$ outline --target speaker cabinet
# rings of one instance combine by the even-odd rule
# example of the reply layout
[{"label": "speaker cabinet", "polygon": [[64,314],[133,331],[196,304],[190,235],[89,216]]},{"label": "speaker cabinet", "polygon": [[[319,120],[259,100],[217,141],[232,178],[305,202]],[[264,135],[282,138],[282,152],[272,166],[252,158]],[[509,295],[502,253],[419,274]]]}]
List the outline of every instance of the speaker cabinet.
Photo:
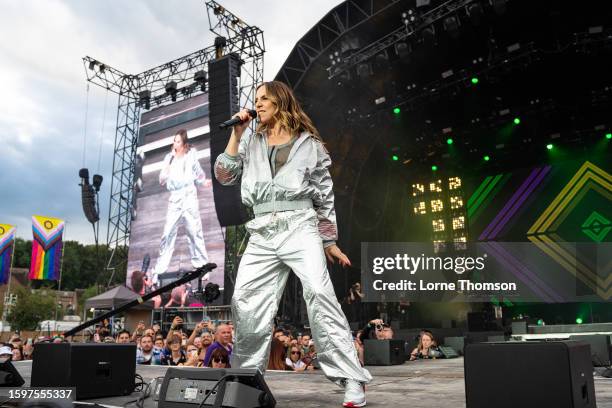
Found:
[{"label": "speaker cabinet", "polygon": [[96,398],[131,394],[135,387],[136,357],[136,344],[102,344],[80,343],[39,343],[34,345],[31,379],[31,387],[76,387],[76,399]]},{"label": "speaker cabinet", "polygon": [[364,342],[364,361],[365,365],[397,365],[402,364],[407,360],[404,348],[404,340],[386,340],[366,339]]},{"label": "speaker cabinet", "polygon": [[596,404],[594,391],[593,370],[588,344],[569,342],[516,342],[468,344],[465,349],[464,371],[467,408],[540,408],[544,407],[567,408],[595,408]]},{"label": "speaker cabinet", "polygon": [[223,369],[179,368],[171,367],[167,371],[160,389],[159,396],[158,408],[181,408],[214,407],[235,408],[272,408],[276,406],[276,401],[267,386],[261,373],[255,369]]}]

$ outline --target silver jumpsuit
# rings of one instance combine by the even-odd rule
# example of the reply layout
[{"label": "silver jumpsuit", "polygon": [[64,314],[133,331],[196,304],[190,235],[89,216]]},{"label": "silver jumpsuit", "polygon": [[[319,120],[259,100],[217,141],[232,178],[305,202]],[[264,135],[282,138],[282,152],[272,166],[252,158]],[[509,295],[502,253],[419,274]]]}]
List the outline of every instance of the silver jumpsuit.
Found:
[{"label": "silver jumpsuit", "polygon": [[175,245],[179,223],[183,218],[188,239],[192,266],[197,269],[208,262],[208,257],[205,245],[198,202],[196,183],[198,185],[205,183],[206,177],[197,158],[195,149],[191,148],[183,157],[174,157],[170,154],[166,155],[164,162],[164,167],[159,176],[160,183],[165,184],[170,194],[166,220],[161,240],[159,255],[153,273],[153,283],[157,282],[159,274],[166,272],[171,260]]},{"label": "silver jumpsuit", "polygon": [[237,156],[231,156],[226,153],[219,155],[215,163],[215,175],[220,184],[231,185],[241,181],[242,202],[252,207],[256,217],[245,225],[251,236],[240,264],[232,300],[232,308],[236,331],[236,341],[231,364],[237,368],[258,368],[262,373],[266,369],[270,351],[273,320],[290,271],[294,271],[301,281],[309,320],[317,350],[317,357],[323,371],[329,379],[339,384],[342,379],[351,379],[364,383],[371,381],[371,374],[360,365],[347,321],[337,301],[329,275],[323,248],[336,242],[337,234],[332,181],[328,168],[332,163],[322,144],[305,132],[300,135],[292,146],[286,162],[273,177],[268,158],[267,138],[262,134],[242,135]]}]

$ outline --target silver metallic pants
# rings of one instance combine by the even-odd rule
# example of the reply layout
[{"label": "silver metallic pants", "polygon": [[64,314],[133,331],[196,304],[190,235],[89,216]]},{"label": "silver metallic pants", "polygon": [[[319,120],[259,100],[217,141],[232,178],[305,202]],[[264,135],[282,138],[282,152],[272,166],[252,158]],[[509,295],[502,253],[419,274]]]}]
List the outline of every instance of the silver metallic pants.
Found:
[{"label": "silver metallic pants", "polygon": [[249,243],[240,263],[232,301],[232,310],[235,321],[236,336],[231,365],[236,368],[257,368],[263,373],[267,367],[270,350],[273,322],[289,274],[292,269],[301,281],[311,329],[316,348],[318,360],[325,375],[334,382],[347,378],[362,382],[369,382],[372,378],[368,371],[360,366],[347,321],[337,301],[329,275],[321,239],[318,232],[316,212],[312,209],[306,209],[259,216],[246,225],[251,235]]},{"label": "silver metallic pants", "polygon": [[169,265],[173,254],[180,220],[184,220],[185,224],[185,229],[188,240],[192,267],[197,268],[203,266],[208,262],[208,257],[205,245],[198,202],[197,192],[195,188],[189,190],[182,196],[170,197],[166,219],[160,245],[160,252],[153,273],[153,281],[157,282],[158,275],[167,271]]}]

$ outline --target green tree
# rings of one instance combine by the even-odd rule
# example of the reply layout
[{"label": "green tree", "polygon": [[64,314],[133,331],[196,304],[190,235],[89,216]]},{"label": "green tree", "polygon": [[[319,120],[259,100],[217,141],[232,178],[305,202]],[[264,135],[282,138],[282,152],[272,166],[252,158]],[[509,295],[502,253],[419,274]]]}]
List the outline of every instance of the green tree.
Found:
[{"label": "green tree", "polygon": [[29,289],[19,288],[16,290],[17,298],[17,302],[8,315],[7,320],[13,330],[35,330],[39,322],[50,319],[54,317],[56,303],[53,293],[43,293],[41,290],[34,295]]}]

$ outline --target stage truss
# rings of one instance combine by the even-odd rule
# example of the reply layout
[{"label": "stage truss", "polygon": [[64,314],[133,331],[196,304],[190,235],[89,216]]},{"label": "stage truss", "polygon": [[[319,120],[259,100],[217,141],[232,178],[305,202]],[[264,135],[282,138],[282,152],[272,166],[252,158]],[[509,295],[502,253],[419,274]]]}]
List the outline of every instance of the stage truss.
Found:
[{"label": "stage truss", "polygon": [[[127,263],[131,219],[133,214],[135,196],[134,192],[136,152],[140,114],[142,108],[148,109],[154,104],[158,106],[172,102],[189,98],[198,94],[207,92],[206,81],[201,80],[203,71],[207,74],[208,62],[228,53],[236,53],[241,60],[240,93],[240,102],[242,106],[252,106],[254,102],[256,86],[263,81],[263,60],[265,49],[263,31],[257,27],[249,25],[213,0],[207,0],[206,6],[210,29],[217,37],[213,45],[135,75],[128,74],[88,56],[83,59],[87,81],[118,95],[118,100],[107,236],[107,245],[111,251],[106,263],[106,269],[110,274],[107,285],[111,285],[116,269]],[[168,88],[171,83],[175,85]]]}]

